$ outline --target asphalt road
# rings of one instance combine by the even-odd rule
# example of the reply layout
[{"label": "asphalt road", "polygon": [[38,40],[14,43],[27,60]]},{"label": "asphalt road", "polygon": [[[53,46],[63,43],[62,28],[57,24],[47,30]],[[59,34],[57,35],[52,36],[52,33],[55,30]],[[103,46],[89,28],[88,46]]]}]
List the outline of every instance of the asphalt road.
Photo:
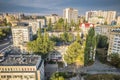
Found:
[{"label": "asphalt road", "polygon": [[0,51],[5,48],[9,46],[10,45],[11,45],[13,44],[9,41],[11,40],[8,40],[0,42]]}]

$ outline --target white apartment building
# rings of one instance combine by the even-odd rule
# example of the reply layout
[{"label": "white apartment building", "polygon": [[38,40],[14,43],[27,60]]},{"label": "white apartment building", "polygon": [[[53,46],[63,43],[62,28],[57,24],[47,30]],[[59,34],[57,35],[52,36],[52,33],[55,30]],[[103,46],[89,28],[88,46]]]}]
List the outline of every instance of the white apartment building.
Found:
[{"label": "white apartment building", "polygon": [[37,19],[38,22],[40,22],[40,26],[41,28],[45,28],[46,26],[46,19],[44,18],[40,19]]},{"label": "white apartment building", "polygon": [[20,26],[16,27],[13,27],[12,30],[13,44],[16,48],[20,49],[22,53],[27,50],[26,47],[26,43],[32,40],[32,31],[31,27],[27,26],[23,27],[25,26]]},{"label": "white apartment building", "polygon": [[98,25],[100,26],[96,26],[95,29],[95,35],[99,35],[97,34],[107,36],[109,39],[110,30],[112,26]]},{"label": "white apartment building", "polygon": [[88,21],[89,21],[89,19],[96,16],[97,14],[97,12],[95,11],[87,11],[85,16],[85,20]]},{"label": "white apartment building", "polygon": [[117,19],[117,25],[120,25],[120,16],[118,16]]},{"label": "white apartment building", "polygon": [[63,17],[65,21],[66,19],[68,23],[71,23],[72,20],[75,24],[76,23],[78,22],[78,10],[71,8],[67,8],[63,10]]},{"label": "white apartment building", "polygon": [[44,77],[44,62],[41,58],[41,56],[35,55],[8,55],[5,59],[0,62],[0,80],[45,80]]},{"label": "white apartment building", "polygon": [[40,21],[36,21],[32,20],[33,21],[29,21],[29,24],[28,22],[29,26],[31,26],[33,34],[37,34],[38,29],[41,27],[41,23],[43,27],[43,25]]},{"label": "white apartment building", "polygon": [[[107,24],[111,24],[112,21],[116,20],[116,11],[104,11],[101,10],[97,11],[87,11],[86,14],[86,21],[91,22],[94,22],[96,20],[98,24],[98,21],[100,23],[107,22]],[[92,21],[93,19],[94,21]],[[89,20],[90,20],[91,21],[89,21]]]},{"label": "white apartment building", "polygon": [[113,52],[113,54],[117,53],[120,54],[120,27],[113,27],[115,28],[111,28],[110,32],[111,30],[110,35],[109,42],[108,55],[112,54]]}]

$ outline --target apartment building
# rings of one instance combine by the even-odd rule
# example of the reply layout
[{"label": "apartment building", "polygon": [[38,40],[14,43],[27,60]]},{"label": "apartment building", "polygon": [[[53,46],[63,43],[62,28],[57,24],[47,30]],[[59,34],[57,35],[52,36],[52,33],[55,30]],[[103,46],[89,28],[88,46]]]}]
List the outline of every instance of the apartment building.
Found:
[{"label": "apartment building", "polygon": [[110,53],[115,53],[113,54],[117,53],[120,54],[120,27],[118,26],[119,27],[114,27],[110,29],[110,35],[109,42],[108,55],[112,54]]},{"label": "apartment building", "polygon": [[44,18],[40,18],[42,19],[37,19],[37,22],[40,22],[40,28],[45,28],[46,26],[46,19]]},{"label": "apartment building", "polygon": [[99,24],[97,23],[103,24],[104,23],[111,24],[112,21],[116,20],[116,11],[104,11],[101,10],[97,11],[87,11],[86,14],[86,21],[91,22],[89,23],[94,23]]},{"label": "apartment building", "polygon": [[18,48],[18,50],[19,48],[22,53],[23,53],[27,51],[26,44],[28,42],[32,40],[32,31],[31,27],[27,26],[18,26],[13,28],[12,27],[12,31],[13,43],[14,47]]},{"label": "apartment building", "polygon": [[[33,20],[29,20],[31,21],[28,21],[29,26],[31,26],[33,34],[37,34],[38,29],[41,27],[41,22],[39,21]],[[42,26],[43,26],[43,25],[42,24]]]},{"label": "apartment building", "polygon": [[63,17],[65,21],[66,19],[68,23],[71,23],[72,20],[75,24],[76,23],[78,22],[78,10],[76,9],[71,8],[67,8],[63,10]]},{"label": "apartment building", "polygon": [[35,55],[11,55],[7,56],[4,60],[0,62],[0,80],[44,80],[44,62],[41,58],[41,56]]},{"label": "apartment building", "polygon": [[95,35],[103,35],[108,37],[109,39],[110,30],[112,26],[104,25],[99,25],[95,27]]},{"label": "apartment building", "polygon": [[53,14],[45,16],[46,18],[47,25],[48,25],[50,20],[52,21],[50,22],[54,25],[60,18],[61,17],[56,14]]},{"label": "apartment building", "polygon": [[117,19],[117,25],[120,25],[120,16],[118,16]]}]

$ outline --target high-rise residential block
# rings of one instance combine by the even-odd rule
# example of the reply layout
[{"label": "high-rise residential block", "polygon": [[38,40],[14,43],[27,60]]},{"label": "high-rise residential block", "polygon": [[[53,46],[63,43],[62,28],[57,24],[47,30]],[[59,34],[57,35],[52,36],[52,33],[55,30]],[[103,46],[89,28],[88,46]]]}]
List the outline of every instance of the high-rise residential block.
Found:
[{"label": "high-rise residential block", "polygon": [[71,23],[73,21],[75,23],[79,22],[78,21],[78,10],[76,9],[71,8],[67,8],[63,10],[63,17],[66,22],[66,19],[68,23]]},{"label": "high-rise residential block", "polygon": [[117,27],[111,27],[110,32],[109,42],[108,55],[113,54],[111,53],[115,54],[118,53],[120,56],[120,27],[119,26]]},{"label": "high-rise residential block", "polygon": [[112,21],[116,20],[116,11],[104,11],[101,10],[97,11],[87,11],[86,14],[86,21],[88,21],[90,23],[94,23],[95,21],[96,24],[100,23],[101,24],[106,23],[107,24],[111,24]]},{"label": "high-rise residential block", "polygon": [[32,31],[31,27],[27,26],[23,27],[25,26],[20,26],[12,28],[12,33],[13,41],[13,45],[17,48],[21,50],[21,52],[27,51],[26,50],[26,46],[25,46],[27,42],[31,41],[32,39]]},{"label": "high-rise residential block", "polygon": [[51,19],[51,24],[54,25],[60,18],[61,17],[56,14],[53,14],[45,16],[46,18],[47,26],[49,23]]},{"label": "high-rise residential block", "polygon": [[118,16],[117,19],[117,25],[120,25],[120,16]]},{"label": "high-rise residential block", "polygon": [[28,21],[29,26],[31,26],[33,34],[37,34],[38,29],[41,27],[41,22],[39,21],[30,20],[32,21]]},{"label": "high-rise residential block", "polygon": [[45,28],[46,26],[46,19],[44,18],[40,18],[42,19],[37,19],[37,22],[40,22],[40,28]]}]

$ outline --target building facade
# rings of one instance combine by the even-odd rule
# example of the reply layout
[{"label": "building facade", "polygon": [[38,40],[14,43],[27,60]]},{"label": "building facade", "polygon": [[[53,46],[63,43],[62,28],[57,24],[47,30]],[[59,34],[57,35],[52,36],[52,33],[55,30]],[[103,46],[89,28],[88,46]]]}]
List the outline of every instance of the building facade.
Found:
[{"label": "building facade", "polygon": [[98,11],[87,11],[86,14],[86,21],[91,22],[89,23],[94,23],[98,24],[98,23],[102,24],[106,23],[104,24],[111,24],[111,22],[116,20],[116,11],[104,11],[100,10]]},{"label": "building facade", "polygon": [[37,34],[38,29],[41,27],[41,22],[39,21],[29,21],[29,26],[31,26],[32,30],[32,32],[33,34]]},{"label": "building facade", "polygon": [[81,29],[83,34],[88,34],[88,32],[90,28],[94,27],[94,24],[88,23],[81,23],[80,25],[80,29]]},{"label": "building facade", "polygon": [[120,25],[120,16],[118,16],[117,19],[117,25]]},{"label": "building facade", "polygon": [[38,22],[40,22],[40,28],[45,28],[46,26],[46,19],[44,18],[40,19],[37,19]]},{"label": "building facade", "polygon": [[32,40],[32,31],[31,27],[27,26],[26,27],[22,26],[20,26],[12,28],[12,34],[13,40],[13,44],[16,48],[20,49],[23,54],[26,50],[27,51],[26,43]]},{"label": "building facade", "polygon": [[7,58],[0,62],[0,80],[44,80],[44,61],[42,61],[41,56],[33,55],[11,55],[7,56]]},{"label": "building facade", "polygon": [[103,35],[108,37],[109,39],[110,30],[112,26],[100,25],[99,25],[95,27],[95,35]]},{"label": "building facade", "polygon": [[67,8],[63,10],[63,17],[66,22],[66,19],[68,23],[71,23],[73,21],[75,23],[79,22],[78,21],[78,10],[71,8]]},{"label": "building facade", "polygon": [[56,14],[53,14],[45,16],[46,18],[46,19],[47,24],[48,26],[50,19],[53,26],[60,18],[61,17]]},{"label": "building facade", "polygon": [[115,28],[111,28],[110,31],[109,45],[108,51],[108,55],[112,54],[113,52],[113,54],[117,53],[120,54],[120,27],[113,27]]}]

